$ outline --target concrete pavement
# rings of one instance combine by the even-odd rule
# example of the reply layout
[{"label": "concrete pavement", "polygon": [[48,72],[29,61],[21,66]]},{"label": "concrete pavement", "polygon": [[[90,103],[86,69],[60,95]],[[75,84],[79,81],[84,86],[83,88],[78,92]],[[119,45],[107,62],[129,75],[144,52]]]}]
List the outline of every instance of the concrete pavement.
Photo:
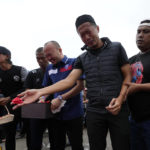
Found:
[{"label": "concrete pavement", "polygon": [[[16,150],[27,150],[26,143],[26,142],[25,138],[20,138],[22,139],[16,139]],[[89,145],[88,141],[86,128],[85,130],[84,128],[83,135],[83,142],[84,150],[89,150]],[[46,132],[44,135],[43,142],[43,146],[42,150],[49,150],[48,146],[49,148],[48,136]],[[109,134],[107,137],[107,146],[106,150],[112,150],[110,139]],[[2,150],[6,150],[5,149],[4,143],[1,143],[0,145],[2,148]],[[67,146],[65,150],[71,150],[70,146]]]}]

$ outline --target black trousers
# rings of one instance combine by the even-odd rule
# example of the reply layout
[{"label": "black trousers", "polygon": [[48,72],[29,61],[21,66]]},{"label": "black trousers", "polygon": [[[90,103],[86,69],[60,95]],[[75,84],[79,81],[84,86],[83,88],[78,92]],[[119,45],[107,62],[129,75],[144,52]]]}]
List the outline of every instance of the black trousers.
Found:
[{"label": "black trousers", "polygon": [[42,144],[43,134],[46,128],[48,129],[49,138],[50,144],[50,150],[54,150],[54,130],[53,119],[30,119],[30,149],[33,150],[41,150],[42,148]]},{"label": "black trousers", "polygon": [[70,144],[71,144],[72,150],[83,150],[82,141],[83,141],[82,138],[83,122],[83,118],[81,117],[78,118],[70,120],[56,120],[54,121],[55,129],[54,128],[55,134],[55,150],[63,150],[65,149],[66,139],[66,135],[68,136]]},{"label": "black trousers", "polygon": [[18,121],[18,119],[15,115],[14,120],[14,121],[10,123],[8,123],[4,125],[3,126],[5,136],[6,140],[5,144],[6,150],[15,150],[16,144],[16,136],[15,138],[16,134],[16,128]]},{"label": "black trousers", "polygon": [[115,116],[109,113],[107,114],[101,114],[94,112],[87,112],[87,128],[89,140],[90,148],[90,150],[105,150],[106,146],[106,137],[109,129],[113,150],[130,150],[130,134],[128,118],[128,111],[122,111],[117,115]]}]

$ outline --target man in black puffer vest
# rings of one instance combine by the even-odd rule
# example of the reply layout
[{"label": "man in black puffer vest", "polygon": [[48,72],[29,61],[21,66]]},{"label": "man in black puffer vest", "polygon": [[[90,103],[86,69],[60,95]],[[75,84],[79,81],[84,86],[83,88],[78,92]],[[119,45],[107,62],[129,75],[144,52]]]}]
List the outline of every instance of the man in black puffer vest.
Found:
[{"label": "man in black puffer vest", "polygon": [[[105,150],[106,146],[106,136],[109,129],[112,143],[113,150],[130,150],[129,139],[129,130],[128,113],[127,106],[125,100],[127,88],[128,86],[123,83],[132,81],[131,80],[130,65],[129,65],[127,56],[125,51],[121,44],[117,42],[112,42],[107,38],[99,38],[99,28],[96,24],[92,16],[88,15],[83,15],[78,17],[76,21],[76,28],[78,33],[85,45],[83,48],[87,48],[87,52],[84,53],[77,58],[74,68],[67,78],[60,82],[46,88],[38,90],[31,90],[21,94],[21,96],[27,95],[24,99],[25,101],[22,105],[25,103],[30,103],[36,100],[38,96],[49,94],[60,91],[64,90],[72,86],[81,75],[84,72],[88,90],[87,95],[89,102],[87,108],[87,128],[90,146],[90,150]],[[50,106],[56,105],[56,101],[52,101],[52,105]]]},{"label": "man in black puffer vest", "polygon": [[85,45],[84,47],[87,51],[78,57],[74,68],[82,70],[85,74],[86,78],[86,82],[88,90],[87,96],[89,100],[87,111],[87,127],[89,139],[90,146],[91,150],[104,150],[106,146],[106,136],[109,129],[112,143],[113,150],[126,150],[130,149],[129,146],[129,135],[128,112],[127,105],[125,99],[125,94],[128,86],[123,85],[123,82],[129,81],[131,80],[130,69],[127,56],[125,50],[119,42],[112,42],[107,38],[99,38],[98,34],[99,28],[96,24],[94,19],[89,15],[84,15],[77,18],[76,23],[76,27],[77,31]]}]

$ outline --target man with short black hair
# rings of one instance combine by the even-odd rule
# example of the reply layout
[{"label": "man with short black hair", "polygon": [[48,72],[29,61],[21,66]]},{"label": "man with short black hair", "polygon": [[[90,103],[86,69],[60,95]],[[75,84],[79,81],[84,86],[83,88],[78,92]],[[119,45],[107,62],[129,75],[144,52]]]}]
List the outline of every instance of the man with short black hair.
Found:
[{"label": "man with short black hair", "polygon": [[[41,150],[42,148],[42,144],[43,134],[46,128],[48,129],[50,146],[50,150],[54,150],[54,143],[53,126],[53,121],[50,117],[50,119],[39,119],[31,118],[33,119],[29,119],[29,125],[27,131],[27,138],[28,150]],[[30,89],[35,88],[33,89],[38,89],[43,87],[42,84],[47,65],[48,66],[49,63],[44,54],[43,47],[39,47],[36,51],[36,58],[38,63],[40,67],[36,69],[32,70],[29,72],[24,85],[26,89]],[[53,99],[53,95],[46,97],[41,97],[43,102],[47,100],[48,97],[49,100]]]},{"label": "man with short black hair", "polygon": [[128,83],[127,85],[129,86],[128,93],[128,99],[129,107],[131,112],[131,116],[129,120],[130,121],[131,129],[131,149],[134,150],[150,150],[150,99],[150,62],[149,64],[150,58],[150,20],[146,19],[148,20],[143,20],[138,27],[136,37],[136,42],[138,49],[139,47],[140,52],[129,59],[131,65],[132,71],[132,82],[134,83]]},{"label": "man with short black hair", "polygon": [[23,85],[26,78],[28,72],[27,71],[24,67],[13,65],[11,61],[11,52],[7,48],[0,46],[0,89],[1,93],[5,96],[2,98],[0,98],[0,103],[1,107],[5,105],[8,107],[9,111],[15,115],[14,120],[14,121],[8,124],[3,125],[4,127],[6,139],[5,146],[6,146],[6,150],[15,150],[15,142],[16,126],[21,117],[20,110],[20,109],[14,111],[13,109],[12,111],[12,107],[10,104],[11,100],[17,96],[17,94],[23,91],[24,91]]},{"label": "man with short black hair", "polygon": [[89,100],[87,108],[87,129],[89,138],[90,148],[93,150],[100,150],[98,149],[104,150],[106,146],[106,136],[109,129],[111,138],[112,144],[113,149],[120,150],[125,150],[129,149],[129,135],[128,114],[127,105],[125,101],[125,95],[127,88],[123,83],[130,80],[130,68],[127,56],[123,47],[119,42],[112,42],[107,38],[99,38],[98,31],[99,33],[99,27],[96,23],[93,17],[89,15],[82,15],[77,18],[76,23],[76,28],[78,33],[85,45],[84,47],[87,51],[78,57],[74,68],[79,69],[84,71],[86,78],[86,83],[88,90],[87,96]]}]

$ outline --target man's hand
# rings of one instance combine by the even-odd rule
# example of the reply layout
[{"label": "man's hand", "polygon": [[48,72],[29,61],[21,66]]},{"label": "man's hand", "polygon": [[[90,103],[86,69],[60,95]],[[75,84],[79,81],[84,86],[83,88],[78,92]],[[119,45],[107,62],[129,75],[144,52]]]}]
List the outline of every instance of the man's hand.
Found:
[{"label": "man's hand", "polygon": [[141,84],[134,83],[128,82],[126,83],[125,84],[129,86],[127,90],[127,91],[126,95],[130,95],[139,91],[140,91]]},{"label": "man's hand", "polygon": [[22,94],[17,95],[23,100],[23,103],[15,105],[13,108],[14,109],[15,109],[22,106],[26,104],[29,104],[34,102],[39,99],[40,95],[41,97],[40,93],[41,94],[39,90],[37,89],[33,89],[31,90],[25,90],[27,91],[20,93]]},{"label": "man's hand", "polygon": [[51,110],[54,110],[58,108],[61,104],[61,100],[58,98],[56,98],[52,100],[51,103]]},{"label": "man's hand", "polygon": [[113,98],[110,103],[106,108],[108,111],[114,115],[116,115],[120,112],[121,108],[122,102],[119,98]]},{"label": "man's hand", "polygon": [[83,100],[83,104],[87,104],[88,103],[88,99],[84,99],[86,100]]},{"label": "man's hand", "polygon": [[10,97],[2,97],[4,98],[0,98],[0,105],[4,105],[3,106],[7,104],[10,100]]}]

